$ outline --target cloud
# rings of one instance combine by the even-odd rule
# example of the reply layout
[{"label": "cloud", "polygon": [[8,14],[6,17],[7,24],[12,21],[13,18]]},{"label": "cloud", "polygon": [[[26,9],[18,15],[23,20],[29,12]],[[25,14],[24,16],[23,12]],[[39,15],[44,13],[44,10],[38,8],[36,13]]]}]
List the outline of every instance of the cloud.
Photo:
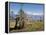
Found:
[{"label": "cloud", "polygon": [[24,13],[31,15],[33,13],[28,11],[27,13],[27,11]]},{"label": "cloud", "polygon": [[33,13],[35,12],[26,11],[25,13],[29,15],[43,15],[43,13],[35,13],[37,12]]},{"label": "cloud", "polygon": [[43,13],[34,13],[31,15],[43,15]]}]

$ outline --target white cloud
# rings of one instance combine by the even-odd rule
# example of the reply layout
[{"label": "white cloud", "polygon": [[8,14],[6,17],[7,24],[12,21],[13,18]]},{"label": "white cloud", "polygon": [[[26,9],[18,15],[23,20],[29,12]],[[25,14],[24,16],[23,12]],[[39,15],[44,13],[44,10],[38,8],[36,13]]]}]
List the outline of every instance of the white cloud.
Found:
[{"label": "white cloud", "polygon": [[29,15],[31,15],[33,13],[29,11],[24,12]]},{"label": "white cloud", "polygon": [[43,13],[34,13],[31,15],[43,15]]},{"label": "white cloud", "polygon": [[26,14],[31,15],[43,15],[43,13],[36,13],[35,11],[35,13],[28,11],[26,11]]}]

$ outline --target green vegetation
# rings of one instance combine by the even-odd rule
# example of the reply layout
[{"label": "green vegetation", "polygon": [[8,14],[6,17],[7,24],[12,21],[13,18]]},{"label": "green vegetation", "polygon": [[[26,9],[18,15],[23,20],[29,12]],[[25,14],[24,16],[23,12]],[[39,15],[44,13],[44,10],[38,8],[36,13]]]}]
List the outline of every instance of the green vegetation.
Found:
[{"label": "green vegetation", "polygon": [[43,22],[36,21],[38,22],[33,22],[33,23],[28,25],[27,28],[28,31],[43,31],[44,30],[44,26]]},{"label": "green vegetation", "polygon": [[[30,22],[25,23],[25,25],[23,29],[18,29],[20,30],[13,29],[12,32],[14,31],[18,32],[16,31],[26,31],[24,32],[28,31],[26,32],[35,31],[43,31],[44,29],[44,24],[42,20],[42,22],[38,21],[34,22],[30,23]],[[12,22],[13,26],[15,26],[15,23]],[[29,23],[31,24],[26,24]],[[12,26],[11,25],[11,27],[12,27]]]}]

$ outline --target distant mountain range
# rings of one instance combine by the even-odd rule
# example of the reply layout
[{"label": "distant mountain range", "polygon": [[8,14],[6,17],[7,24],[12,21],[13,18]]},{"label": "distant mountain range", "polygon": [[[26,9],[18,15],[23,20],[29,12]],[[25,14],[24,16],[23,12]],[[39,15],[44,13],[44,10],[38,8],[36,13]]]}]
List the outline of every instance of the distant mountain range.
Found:
[{"label": "distant mountain range", "polygon": [[[38,20],[41,19],[42,21],[44,16],[42,15],[28,15],[26,16],[30,19],[31,18],[34,20]],[[15,19],[17,15],[13,15],[15,14],[9,16],[13,17],[11,16],[13,16],[14,20]]]},{"label": "distant mountain range", "polygon": [[34,20],[41,20],[39,19],[43,20],[44,16],[42,15],[30,15],[32,16],[28,15],[28,18],[32,18]]}]

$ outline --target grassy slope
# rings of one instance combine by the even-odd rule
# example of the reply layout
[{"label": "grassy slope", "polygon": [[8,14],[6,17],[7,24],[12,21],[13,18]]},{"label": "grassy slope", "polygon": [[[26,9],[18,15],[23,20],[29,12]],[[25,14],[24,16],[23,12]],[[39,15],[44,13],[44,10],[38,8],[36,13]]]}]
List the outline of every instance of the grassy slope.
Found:
[{"label": "grassy slope", "polygon": [[29,26],[27,27],[28,31],[40,31],[44,30],[44,26],[43,22],[37,22],[39,21],[35,22],[31,24],[27,25]]},{"label": "grassy slope", "polygon": [[[31,24],[25,24],[25,28],[23,28],[27,31],[30,31],[28,32],[33,31],[40,31],[44,30],[44,23],[43,22],[35,21],[37,22],[33,22],[32,25],[30,22],[26,22],[26,23],[30,23]],[[15,23],[13,22],[11,22],[11,27],[13,27],[15,26]],[[21,30],[25,31],[23,29],[19,29]],[[19,31],[18,29],[17,31]],[[14,26],[12,26],[12,25],[13,25]],[[14,31],[15,31],[15,30],[14,29]]]}]

